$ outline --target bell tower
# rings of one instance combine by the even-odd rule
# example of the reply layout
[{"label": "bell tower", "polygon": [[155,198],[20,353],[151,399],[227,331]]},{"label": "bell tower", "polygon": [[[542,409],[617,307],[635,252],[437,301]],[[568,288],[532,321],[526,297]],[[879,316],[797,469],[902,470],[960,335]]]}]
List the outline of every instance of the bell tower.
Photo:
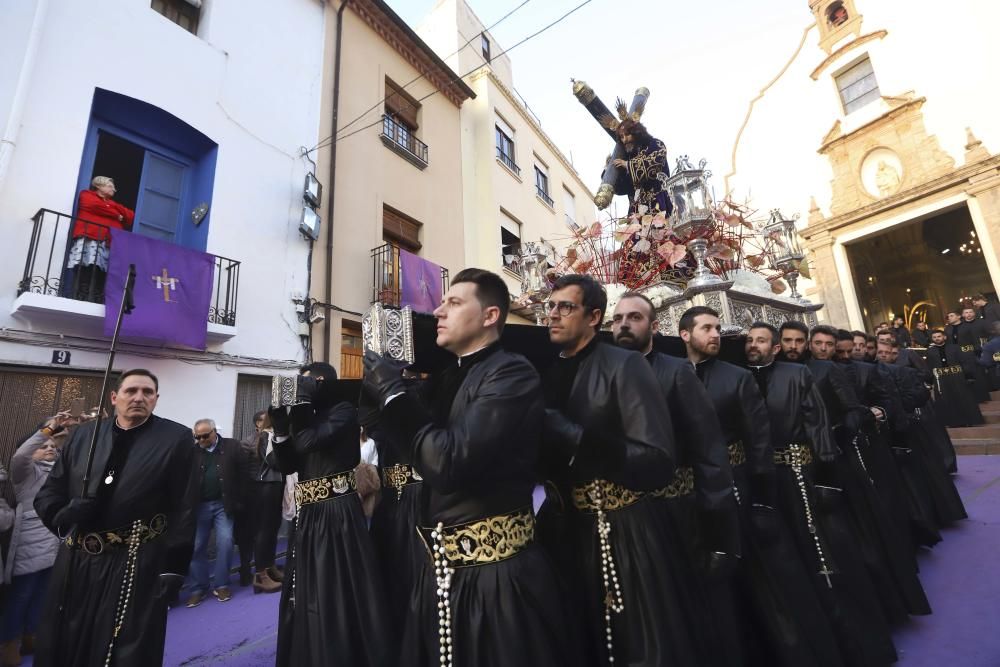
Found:
[{"label": "bell tower", "polygon": [[861,34],[862,24],[862,17],[857,11],[854,5],[854,0],[810,0],[809,6],[815,17],[820,35],[819,46],[828,54],[832,52],[835,45],[849,36],[857,37]]}]

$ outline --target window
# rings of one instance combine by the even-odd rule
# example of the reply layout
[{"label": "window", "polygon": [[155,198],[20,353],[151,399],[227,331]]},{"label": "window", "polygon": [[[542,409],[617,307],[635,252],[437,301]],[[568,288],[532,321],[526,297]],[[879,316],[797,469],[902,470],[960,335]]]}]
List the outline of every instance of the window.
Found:
[{"label": "window", "polygon": [[383,205],[383,240],[394,244],[413,253],[419,253],[421,246],[419,239],[421,223],[409,216],[387,205]]},{"label": "window", "polygon": [[829,25],[833,27],[838,27],[844,24],[850,18],[847,10],[841,1],[831,3],[825,13]]},{"label": "window", "polygon": [[549,180],[546,168],[535,165],[535,176],[536,194],[547,206],[552,207],[554,203],[553,199],[549,196]]},{"label": "window", "polygon": [[420,103],[392,80],[386,77],[385,86],[384,111],[382,139],[384,144],[422,169],[428,164],[428,146],[414,136],[419,128],[418,118],[421,107]]},{"label": "window", "polygon": [[513,138],[514,132],[512,128],[501,118],[497,117],[495,126],[496,134],[496,143],[497,159],[501,161],[504,165],[517,175],[521,174],[515,160],[515,151]]},{"label": "window", "polygon": [[193,34],[197,34],[202,0],[152,0],[151,8]]},{"label": "window", "polygon": [[501,254],[502,266],[506,269],[520,275],[521,271],[520,263],[521,241],[521,224],[503,211],[501,211]]},{"label": "window", "polygon": [[339,378],[344,379],[361,379],[363,372],[363,341],[361,324],[344,319],[341,323],[341,361]]},{"label": "window", "polygon": [[252,418],[258,411],[267,409],[271,405],[272,391],[272,377],[246,374],[239,374],[237,380],[233,427],[231,437],[241,440],[256,432]]},{"label": "window", "polygon": [[839,74],[834,76],[844,109],[844,113],[848,114],[880,98],[880,93],[872,65],[867,55],[863,60]]},{"label": "window", "polygon": [[575,224],[575,196],[568,189],[564,188],[563,190],[564,204],[564,211],[568,225],[573,228]]},{"label": "window", "polygon": [[482,55],[484,59],[487,63],[491,62],[491,53],[490,42],[485,32],[481,34],[481,47]]}]

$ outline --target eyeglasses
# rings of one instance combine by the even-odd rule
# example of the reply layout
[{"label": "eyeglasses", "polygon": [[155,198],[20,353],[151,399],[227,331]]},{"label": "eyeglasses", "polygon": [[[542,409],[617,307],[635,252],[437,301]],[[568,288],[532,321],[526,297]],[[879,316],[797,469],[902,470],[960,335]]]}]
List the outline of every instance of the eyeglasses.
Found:
[{"label": "eyeglasses", "polygon": [[545,312],[550,315],[553,311],[558,311],[558,314],[562,317],[567,317],[571,315],[575,309],[582,307],[581,304],[565,301],[553,302],[555,301],[549,301],[544,304]]},{"label": "eyeglasses", "polygon": [[211,438],[214,432],[208,432],[210,433],[200,434],[195,434],[194,437],[197,440],[207,440]]}]

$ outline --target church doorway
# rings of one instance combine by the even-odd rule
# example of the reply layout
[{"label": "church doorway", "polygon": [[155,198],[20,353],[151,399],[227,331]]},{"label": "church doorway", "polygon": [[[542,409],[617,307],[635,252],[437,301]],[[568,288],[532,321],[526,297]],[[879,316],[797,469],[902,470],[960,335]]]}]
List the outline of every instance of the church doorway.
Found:
[{"label": "church doorway", "polygon": [[845,248],[852,275],[859,308],[867,330],[872,331],[880,322],[891,322],[894,317],[905,317],[910,327],[922,319],[932,327],[944,325],[944,313],[976,293],[981,293],[996,301],[996,295],[988,268],[967,206],[963,204],[928,217],[907,222],[845,244]]}]

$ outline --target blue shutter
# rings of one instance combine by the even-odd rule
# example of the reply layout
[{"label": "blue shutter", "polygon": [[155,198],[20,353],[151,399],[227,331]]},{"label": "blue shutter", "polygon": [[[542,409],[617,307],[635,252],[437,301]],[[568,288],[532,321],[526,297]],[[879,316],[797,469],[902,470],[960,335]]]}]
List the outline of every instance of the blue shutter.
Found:
[{"label": "blue shutter", "polygon": [[187,165],[167,158],[147,150],[145,156],[133,231],[140,234],[175,243],[180,230],[182,210],[182,201]]}]

